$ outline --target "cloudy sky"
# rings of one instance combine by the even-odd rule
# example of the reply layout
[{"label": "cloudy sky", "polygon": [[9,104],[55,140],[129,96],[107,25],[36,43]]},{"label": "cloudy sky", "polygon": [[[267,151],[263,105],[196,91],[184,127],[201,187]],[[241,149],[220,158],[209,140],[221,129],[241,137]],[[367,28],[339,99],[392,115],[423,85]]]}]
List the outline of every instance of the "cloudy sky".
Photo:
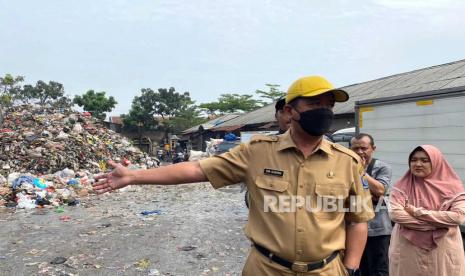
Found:
[{"label": "cloudy sky", "polygon": [[93,89],[114,96],[119,103],[113,114],[127,113],[134,96],[143,88],[175,87],[178,92],[188,91],[197,103],[214,101],[223,93],[253,94],[256,89],[265,89],[265,83],[281,84],[284,91],[295,79],[302,76],[316,74],[325,76],[338,87],[465,58],[465,1],[457,0],[191,0],[42,0],[0,0],[0,76],[7,73],[26,76],[26,83],[34,83],[38,80],[54,80],[64,84],[66,92],[71,96]]}]

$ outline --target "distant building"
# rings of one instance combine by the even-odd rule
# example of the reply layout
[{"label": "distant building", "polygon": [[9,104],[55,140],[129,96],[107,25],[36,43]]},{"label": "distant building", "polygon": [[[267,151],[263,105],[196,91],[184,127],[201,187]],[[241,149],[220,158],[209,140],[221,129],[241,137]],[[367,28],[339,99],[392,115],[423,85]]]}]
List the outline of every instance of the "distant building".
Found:
[{"label": "distant building", "polygon": [[197,150],[205,151],[206,146],[205,142],[211,138],[221,138],[229,131],[223,130],[217,130],[213,131],[213,128],[220,126],[237,117],[241,115],[238,114],[226,114],[210,120],[204,123],[190,128],[186,130],[182,131],[181,136],[182,134],[181,141],[187,141],[191,145],[192,149]]},{"label": "distant building", "polygon": [[[460,60],[454,62],[443,64],[385,77],[365,82],[341,87],[349,93],[350,97],[347,102],[336,104],[334,108],[335,118],[331,132],[341,129],[355,126],[355,102],[358,101],[393,96],[407,96],[414,93],[465,86],[465,60]],[[278,126],[275,124],[274,109],[274,103],[261,108],[241,115],[218,126],[211,129],[213,131],[230,131],[237,134],[241,131],[275,130]]]},{"label": "distant building", "polygon": [[[406,97],[411,94],[455,87],[465,86],[465,59],[453,62],[429,67],[408,72],[385,77],[361,83],[346,86],[341,88],[348,92],[350,97],[347,102],[335,105],[334,111],[336,115],[336,129],[355,126],[354,122],[355,118],[355,101],[368,100],[383,97],[402,96]],[[344,120],[350,120],[350,123],[346,122]]]},{"label": "distant building", "polygon": [[108,128],[116,132],[121,133],[122,131],[123,125],[123,121],[121,117],[119,116],[110,116],[109,119],[108,124]]}]

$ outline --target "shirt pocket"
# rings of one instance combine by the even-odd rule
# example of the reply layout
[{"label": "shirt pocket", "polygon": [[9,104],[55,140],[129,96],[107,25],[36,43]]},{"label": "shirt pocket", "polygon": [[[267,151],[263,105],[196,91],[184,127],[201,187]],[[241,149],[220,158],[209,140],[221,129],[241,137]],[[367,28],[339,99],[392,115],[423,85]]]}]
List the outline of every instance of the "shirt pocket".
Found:
[{"label": "shirt pocket", "polygon": [[315,187],[315,197],[313,201],[312,206],[315,217],[323,219],[334,219],[343,214],[345,206],[345,202],[348,196],[349,192],[349,188],[343,184],[329,183],[317,183]]},{"label": "shirt pocket", "polygon": [[256,180],[255,182],[258,188],[271,192],[275,192],[282,193],[286,191],[289,187],[289,182],[285,181],[286,180],[277,179],[277,177],[273,177],[257,176]]}]

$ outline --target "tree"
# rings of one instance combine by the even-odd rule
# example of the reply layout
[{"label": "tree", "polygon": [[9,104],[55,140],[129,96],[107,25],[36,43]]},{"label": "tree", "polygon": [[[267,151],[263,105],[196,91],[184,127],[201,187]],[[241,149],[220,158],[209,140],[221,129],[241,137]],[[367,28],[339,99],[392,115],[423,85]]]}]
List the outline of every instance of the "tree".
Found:
[{"label": "tree", "polygon": [[35,87],[29,84],[27,84],[18,92],[15,98],[19,100],[20,100],[26,104],[29,104],[29,101],[35,98],[38,93]]},{"label": "tree", "polygon": [[12,102],[12,97],[8,94],[1,94],[0,97],[0,106],[11,106]]},{"label": "tree", "polygon": [[48,84],[43,81],[39,80],[36,84],[34,98],[38,99],[39,100],[39,104],[43,105],[49,101],[50,100],[56,100],[59,98],[64,96],[64,88],[62,84],[54,81],[49,81]]},{"label": "tree", "polygon": [[144,99],[139,96],[135,96],[132,102],[131,108],[128,114],[122,114],[121,117],[123,119],[124,129],[134,131],[138,129],[138,124],[142,122],[142,128],[145,130],[152,130],[156,128],[159,122],[155,120],[153,111],[151,106],[144,101]]},{"label": "tree", "polygon": [[24,81],[24,76],[18,76],[14,77],[11,75],[6,73],[5,77],[0,77],[0,103],[7,104],[7,105],[12,104],[17,101],[27,104],[34,100],[37,100],[39,104],[43,105],[49,103],[61,107],[70,106],[70,99],[64,95],[64,88],[62,84],[54,81],[45,82],[40,80],[34,85],[27,84],[21,87],[20,83]]},{"label": "tree", "polygon": [[50,81],[47,83],[41,80],[38,80],[35,86],[29,85],[24,85],[23,89],[19,90],[16,96],[16,99],[20,100],[25,103],[28,104],[30,100],[36,99],[41,106],[47,103],[52,103],[61,99],[64,97],[64,87],[60,82]]},{"label": "tree", "polygon": [[156,92],[150,88],[145,88],[141,89],[141,95],[134,98],[132,104],[129,114],[122,116],[124,124],[126,129],[136,129],[137,123],[143,123],[143,129],[151,129],[158,126],[154,117],[158,116],[162,118],[162,123],[158,127],[164,128],[166,137],[169,132],[178,132],[197,124],[201,123],[204,119],[199,116],[200,112],[195,105],[188,92],[180,93],[176,92],[174,87],[168,89],[160,87]]},{"label": "tree", "polygon": [[59,98],[52,102],[52,107],[59,108],[67,108],[65,109],[71,108],[73,104],[73,100],[67,96],[63,96]]},{"label": "tree", "polygon": [[260,97],[266,99],[261,101],[259,102],[261,102],[263,106],[270,104],[276,101],[285,95],[285,92],[279,89],[280,85],[274,84],[265,84],[269,89],[269,91],[257,90],[256,91],[256,95],[257,93]]},{"label": "tree", "polygon": [[222,94],[218,100],[218,102],[214,102],[201,104],[198,106],[202,108],[208,113],[213,114],[218,111],[220,114],[229,113],[233,113],[238,111],[247,112],[255,110],[259,107],[259,101],[254,99],[252,95],[226,94]]},{"label": "tree", "polygon": [[98,92],[93,91],[95,90],[88,90],[84,95],[80,96],[74,96],[73,103],[81,107],[86,111],[91,112],[93,117],[97,118],[102,120],[106,118],[106,112],[110,112],[114,108],[117,103],[113,97],[111,96],[107,98],[104,91]]},{"label": "tree", "polygon": [[215,115],[216,112],[221,110],[221,106],[219,102],[213,102],[209,103],[204,103],[199,105],[199,107],[209,115]]},{"label": "tree", "polygon": [[209,120],[207,118],[203,118],[200,116],[200,112],[196,106],[191,106],[184,110],[179,111],[175,116],[164,122],[164,124],[167,128],[169,130],[174,133],[178,133],[191,127],[197,125],[201,124]]},{"label": "tree", "polygon": [[0,77],[0,104],[7,106],[10,106],[17,97],[19,92],[22,90],[20,83],[24,81],[24,77],[22,76],[18,76],[14,77],[10,74],[6,74],[4,77]]},{"label": "tree", "polygon": [[175,91],[175,88],[172,87],[168,89],[164,88],[159,88],[157,92],[156,92],[150,88],[145,88],[141,89],[142,95],[134,99],[137,103],[140,107],[150,113],[150,115],[155,116],[157,115],[162,117],[163,119],[168,118],[173,116],[183,109],[190,105],[194,103],[191,99],[189,93],[185,92],[181,94]]}]

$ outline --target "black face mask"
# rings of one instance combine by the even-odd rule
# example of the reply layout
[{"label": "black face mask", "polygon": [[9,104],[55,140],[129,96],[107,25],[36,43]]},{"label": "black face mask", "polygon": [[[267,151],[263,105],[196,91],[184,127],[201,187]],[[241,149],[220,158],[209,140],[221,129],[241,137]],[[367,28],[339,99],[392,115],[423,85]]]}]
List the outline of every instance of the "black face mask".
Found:
[{"label": "black face mask", "polygon": [[312,136],[321,136],[329,131],[333,121],[334,116],[333,111],[327,108],[320,108],[318,109],[314,109],[299,113],[301,118],[298,121],[303,130],[308,134]]}]

